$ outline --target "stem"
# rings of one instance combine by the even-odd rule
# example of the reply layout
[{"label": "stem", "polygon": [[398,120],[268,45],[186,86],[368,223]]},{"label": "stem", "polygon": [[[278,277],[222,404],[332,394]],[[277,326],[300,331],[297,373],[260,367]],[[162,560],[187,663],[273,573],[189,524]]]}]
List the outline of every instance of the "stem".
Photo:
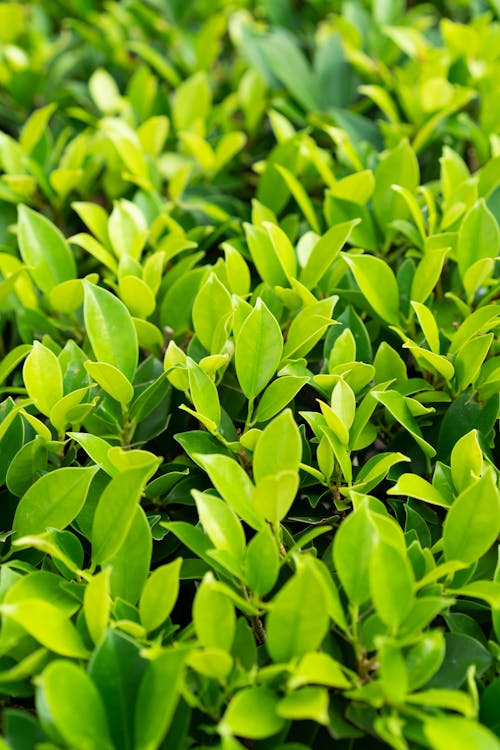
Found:
[{"label": "stem", "polygon": [[136,425],[134,420],[129,420],[129,413],[127,407],[123,407],[122,411],[123,415],[123,426],[121,430],[121,442],[123,447],[130,447]]},{"label": "stem", "polygon": [[258,645],[265,643],[266,638],[266,634],[261,620],[258,615],[252,615],[251,618],[251,624],[255,639]]},{"label": "stem", "polygon": [[245,424],[244,431],[245,432],[248,430],[252,423],[252,419],[254,406],[254,399],[253,397],[248,399],[248,409],[247,416]]},{"label": "stem", "polygon": [[[262,645],[266,639],[266,633],[259,615],[250,615],[250,621],[255,640],[258,645]],[[251,602],[248,590],[246,586],[242,583],[241,589],[245,599],[250,603]]]},{"label": "stem", "polygon": [[351,605],[349,609],[350,609],[351,621],[351,631],[352,643],[355,653],[356,659],[359,665],[361,664],[362,658],[361,650],[359,645],[358,634],[359,605]]},{"label": "stem", "polygon": [[272,524],[273,533],[279,549],[280,557],[283,558],[286,556],[286,550],[283,543],[281,536],[280,529],[280,524],[278,521],[276,524]]}]

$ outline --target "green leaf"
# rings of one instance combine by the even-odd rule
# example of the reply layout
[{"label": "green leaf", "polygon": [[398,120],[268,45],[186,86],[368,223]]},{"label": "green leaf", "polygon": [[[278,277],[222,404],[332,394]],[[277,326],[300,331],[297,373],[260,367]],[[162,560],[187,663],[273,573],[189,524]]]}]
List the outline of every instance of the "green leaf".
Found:
[{"label": "green leaf", "polygon": [[343,253],[342,256],[352,272],[361,291],[375,312],[385,321],[394,325],[398,325],[399,315],[399,291],[395,275],[389,265],[380,258],[364,254],[356,254]]},{"label": "green leaf", "polygon": [[82,220],[99,241],[105,245],[109,244],[108,227],[108,215],[104,208],[98,204],[93,202],[84,202],[76,201],[71,204],[71,208],[75,211]]},{"label": "green leaf", "polygon": [[415,271],[412,282],[410,298],[417,302],[424,303],[427,299],[435,287],[440,277],[445,259],[450,249],[446,247],[432,250],[427,249],[422,259],[418,265]]},{"label": "green leaf", "polygon": [[480,199],[470,210],[463,220],[458,233],[457,255],[459,272],[463,280],[468,268],[482,258],[496,258],[500,245],[500,231],[495,217],[488,208],[484,199]]},{"label": "green leaf", "polygon": [[231,554],[236,561],[241,561],[245,551],[245,537],[242,525],[234,512],[229,505],[212,494],[202,493],[196,490],[192,490],[200,520],[205,532],[216,549],[225,551]]},{"label": "green leaf", "polygon": [[154,312],[156,305],[155,297],[152,291],[145,281],[133,275],[127,275],[121,277],[119,281],[119,293],[121,298],[131,313],[140,318],[147,318]]},{"label": "green leaf", "polygon": [[277,225],[271,222],[264,221],[263,226],[269,237],[273,248],[282,270],[289,281],[297,277],[297,262],[294,249],[286,233]]},{"label": "green leaf", "polygon": [[277,711],[278,715],[284,718],[294,720],[311,720],[323,725],[327,725],[329,721],[328,709],[329,701],[328,691],[322,687],[304,687],[288,694],[281,699],[277,707]]},{"label": "green leaf", "polygon": [[464,274],[463,283],[469,305],[473,303],[475,294],[480,287],[488,285],[488,280],[493,276],[495,265],[495,259],[491,258],[482,258],[471,265]]},{"label": "green leaf", "polygon": [[125,470],[111,480],[100,497],[95,513],[92,530],[92,560],[95,565],[101,565],[110,560],[119,549],[125,540],[134,520],[135,512],[148,477],[148,471],[143,468]]},{"label": "green leaf", "polygon": [[417,363],[419,370],[429,371],[433,374],[437,373],[441,376],[448,382],[454,377],[455,371],[453,366],[446,356],[436,354],[422,347],[417,346],[413,342],[407,341],[403,346],[410,350]]},{"label": "green leaf", "polygon": [[332,323],[331,317],[334,308],[338,300],[338,296],[333,296],[308,305],[301,310],[299,312],[293,320],[288,331],[287,338],[283,351],[283,358],[299,358],[306,355],[322,337],[327,329]]},{"label": "green leaf", "polygon": [[0,605],[0,611],[3,615],[13,619],[18,624],[37,641],[54,653],[74,658],[88,658],[88,652],[78,632],[66,614],[59,607],[39,599],[27,598],[15,603]]},{"label": "green leaf", "polygon": [[51,663],[38,679],[36,693],[36,704],[43,726],[49,735],[58,743],[62,739],[63,743],[70,747],[79,747],[91,750],[109,750],[113,747],[110,740],[108,724],[103,704],[96,687],[89,676],[77,665],[68,661],[58,660]]},{"label": "green leaf", "polygon": [[453,736],[454,750],[500,750],[500,741],[488,729],[471,720],[459,717],[445,716],[428,718],[424,723],[424,733],[431,746],[432,750],[449,750],[451,737]]},{"label": "green leaf", "polygon": [[421,431],[404,398],[399,392],[390,390],[392,391],[373,391],[372,394],[379,402],[383,404],[392,415],[412,436],[426,456],[432,458],[436,453],[434,447],[423,438]]},{"label": "green leaf", "polygon": [[500,727],[500,717],[497,710],[500,690],[500,680],[498,677],[489,684],[481,695],[480,704],[480,712],[479,716],[481,723],[485,725],[490,729],[499,737]]},{"label": "green leaf", "polygon": [[293,417],[291,410],[287,409],[269,423],[259,437],[253,456],[253,473],[256,483],[265,477],[272,476],[283,471],[298,472],[302,454],[302,442],[299,430]]},{"label": "green leaf", "polygon": [[123,748],[123,750],[135,750],[134,741],[134,711],[140,682],[147,664],[139,655],[139,646],[127,637],[116,630],[108,629],[104,637],[95,650],[89,663],[88,672],[99,692],[107,714],[111,736],[115,748]]},{"label": "green leaf", "polygon": [[443,634],[438,630],[433,630],[427,633],[423,633],[420,639],[415,645],[410,648],[406,657],[406,666],[408,673],[408,684],[411,691],[416,690],[426,684],[437,671],[441,665],[444,658],[445,650],[445,645]]},{"label": "green leaf", "polygon": [[289,170],[277,163],[275,167],[286,183],[291,193],[313,231],[320,233],[321,229],[312,202],[302,184],[296,176]]},{"label": "green leaf", "polygon": [[69,525],[79,513],[85,502],[91,481],[97,470],[96,466],[82,468],[78,467],[66,467],[54,470],[42,476],[32,485],[21,499],[17,507],[13,525],[13,529],[17,537],[45,532],[48,528],[63,529]]},{"label": "green leaf", "polygon": [[425,502],[447,508],[449,507],[449,502],[434,485],[431,484],[421,477],[417,475],[409,473],[404,473],[398,479],[395,485],[386,491],[388,495],[404,495],[421,500]]},{"label": "green leaf", "polygon": [[408,559],[398,548],[380,539],[375,545],[370,562],[369,578],[370,582],[370,590],[375,607],[381,619],[392,628],[398,628],[411,610],[414,602],[413,586],[414,582],[412,569]]},{"label": "green leaf", "polygon": [[32,350],[25,361],[23,369],[23,379],[29,395],[37,409],[45,416],[49,416],[52,408],[63,396],[63,379],[60,364],[55,354],[40,342],[34,341]]},{"label": "green leaf", "polygon": [[275,248],[268,233],[261,227],[245,223],[244,228],[250,254],[254,264],[261,278],[267,283],[271,285],[281,285],[286,286],[288,282],[286,273],[276,253]]},{"label": "green leaf", "polygon": [[477,309],[466,318],[454,334],[449,349],[449,355],[455,354],[462,348],[464,344],[472,339],[477,334],[484,333],[496,326],[500,313],[498,305],[487,305]]},{"label": "green leaf", "polygon": [[[79,233],[69,238],[69,243],[77,245],[84,249],[104,266],[110,270],[116,275],[118,271],[118,265],[113,256],[105,247],[92,236],[86,233]],[[58,290],[62,287],[58,287],[56,289]],[[55,301],[57,305],[57,297]],[[50,299],[53,299],[52,294]]]},{"label": "green leaf", "polygon": [[182,558],[178,558],[172,562],[156,568],[150,575],[144,587],[139,604],[139,611],[141,622],[149,633],[162,625],[169,616],[176,602],[179,590],[179,577]]},{"label": "green leaf", "polygon": [[230,651],[234,639],[236,622],[234,607],[229,598],[215,588],[215,580],[212,573],[207,573],[197,590],[193,605],[193,622],[197,637],[202,645],[207,648],[219,648],[226,651]]},{"label": "green leaf", "polygon": [[137,335],[130,314],[122,302],[110,292],[88,282],[84,282],[84,316],[87,333],[95,356],[98,361],[110,364],[122,372],[129,381],[133,380],[138,360],[138,350]]},{"label": "green leaf", "polygon": [[473,581],[456,589],[450,587],[448,590],[451,594],[464,596],[481,600],[488,603],[494,611],[500,609],[500,582],[485,580],[483,581]]},{"label": "green leaf", "polygon": [[192,319],[195,332],[204,347],[211,353],[217,353],[222,347],[226,339],[225,327],[232,313],[232,303],[230,294],[213,271],[201,286],[194,301],[192,311]]},{"label": "green leaf", "polygon": [[278,322],[259,297],[254,309],[245,320],[236,339],[235,356],[236,373],[243,392],[250,399],[255,398],[267,384],[275,372],[282,355],[283,345],[282,335]]},{"label": "green leaf", "polygon": [[308,380],[308,377],[290,376],[283,376],[275,380],[266,388],[261,397],[254,415],[253,423],[265,422],[269,420],[289,404],[289,403],[298,393]]},{"label": "green leaf", "polygon": [[313,289],[321,280],[324,275],[331,267],[334,261],[338,256],[339,252],[347,241],[353,229],[361,222],[358,218],[353,220],[334,225],[321,237],[318,240],[314,246],[300,275],[300,282],[305,285],[308,289]]},{"label": "green leaf", "polygon": [[400,382],[408,379],[406,365],[400,356],[386,341],[382,341],[378,349],[374,359],[375,373],[375,383],[386,383],[395,379]]},{"label": "green leaf", "polygon": [[457,491],[460,492],[466,489],[470,483],[480,478],[483,467],[483,458],[481,448],[478,439],[478,430],[471,430],[459,439],[455,444],[452,450],[450,460],[453,482]]},{"label": "green leaf", "polygon": [[220,649],[205,649],[204,650],[192,651],[188,659],[188,666],[206,677],[213,678],[224,684],[233,666],[233,659],[229,653]]},{"label": "green leaf", "polygon": [[9,466],[5,478],[7,487],[11,493],[19,497],[25,494],[36,479],[40,477],[47,465],[48,453],[47,444],[44,438],[36,436],[34,440],[24,444],[24,445],[9,462]]},{"label": "green leaf", "polygon": [[440,668],[430,681],[429,688],[457,689],[464,685],[472,665],[475,667],[475,673],[479,679],[489,668],[492,664],[492,656],[486,647],[473,636],[459,632],[446,632],[444,636],[446,643],[445,657]]},{"label": "green leaf", "polygon": [[407,141],[402,141],[398,146],[389,151],[377,166],[374,174],[375,178],[375,190],[372,198],[375,214],[379,224],[385,230],[394,219],[405,219],[408,214],[408,209],[402,198],[394,191],[390,189],[393,184],[399,185],[414,193],[419,183],[419,166],[414,152]]},{"label": "green leaf", "polygon": [[356,478],[353,488],[358,492],[367,493],[381,481],[392,467],[398,463],[411,460],[399,452],[392,453],[384,453],[371,457],[361,468]]},{"label": "green leaf", "polygon": [[254,492],[254,504],[257,511],[275,526],[286,516],[292,505],[297,493],[299,485],[299,479],[297,471],[279,471],[278,473],[265,476],[257,482]]},{"label": "green leaf", "polygon": [[144,511],[139,505],[136,510],[129,530],[122,545],[109,561],[109,565],[111,569],[111,596],[120,597],[131,604],[135,604],[139,598],[150,569],[152,550],[152,536],[150,527]]},{"label": "green leaf", "polygon": [[83,549],[78,539],[70,531],[59,531],[52,529],[41,534],[35,535],[28,535],[21,537],[13,542],[13,546],[22,548],[31,547],[51,556],[57,568],[66,576],[70,577],[80,575],[80,569],[83,563]]},{"label": "green leaf", "polygon": [[370,592],[368,576],[371,565],[371,556],[376,540],[376,531],[368,513],[366,505],[362,505],[348,516],[342,523],[335,536],[333,547],[333,558],[335,567],[343,587],[352,603],[357,604],[362,604],[369,598]]},{"label": "green leaf", "polygon": [[434,707],[452,710],[461,713],[468,718],[474,718],[477,710],[475,706],[472,696],[460,690],[434,689],[433,688],[412,694],[406,697],[408,703],[430,707]]},{"label": "green leaf", "polygon": [[245,578],[248,588],[261,597],[270,592],[276,582],[279,573],[280,563],[279,553],[277,548],[276,541],[267,525],[254,535],[247,547],[245,563],[246,578]]},{"label": "green leaf", "polygon": [[405,661],[399,647],[385,640],[378,644],[377,657],[380,664],[379,673],[381,687],[387,700],[395,704],[400,704],[404,702],[408,691],[408,681]]},{"label": "green leaf", "polygon": [[207,473],[220,495],[238,516],[252,527],[258,531],[265,523],[256,512],[253,506],[253,494],[254,488],[250,479],[242,467],[234,459],[224,455],[212,454],[200,454],[195,452],[196,460]]},{"label": "green leaf", "polygon": [[354,393],[351,388],[344,380],[339,379],[332,390],[331,401],[331,408],[342,424],[347,434],[348,434],[354,420],[356,405],[356,401]]},{"label": "green leaf", "polygon": [[32,344],[22,344],[16,347],[15,347],[5,354],[0,363],[0,383],[3,383],[10,374],[17,366],[32,350]]},{"label": "green leaf", "polygon": [[107,393],[124,407],[134,398],[134,390],[132,385],[126,376],[118,369],[113,365],[103,362],[93,362],[89,360],[85,364],[85,369],[93,380]]},{"label": "green leaf", "polygon": [[[307,111],[317,111],[321,109],[322,93],[319,86],[319,82],[294,38],[283,30],[276,30],[266,36],[261,42],[261,47],[266,64],[289,91],[292,96]],[[283,60],[287,60],[287,66],[283,65]]]},{"label": "green leaf", "polygon": [[329,618],[327,612],[324,585],[315,568],[307,564],[307,558],[304,558],[295,574],[280,590],[273,600],[271,610],[266,619],[266,631],[267,635],[266,646],[271,658],[277,663],[290,661],[293,657],[303,657],[307,652],[317,650],[327,631]]},{"label": "green leaf", "polygon": [[94,643],[98,644],[104,636],[108,622],[111,608],[110,589],[110,569],[108,568],[94,575],[85,588],[83,608],[88,631]]},{"label": "green leaf", "polygon": [[[50,411],[49,418],[52,424],[58,432],[59,435],[63,435],[66,427],[70,421],[82,421],[95,403],[95,399],[92,403],[81,403],[88,395],[89,389],[85,387],[70,392],[54,405]],[[78,406],[82,410],[79,413]]]},{"label": "green leaf", "polygon": [[478,376],[482,365],[494,340],[494,333],[490,333],[485,335],[475,337],[464,344],[458,351],[455,358],[454,363],[456,378],[456,387],[459,392],[465,390],[469,384],[474,383]]},{"label": "green leaf", "polygon": [[148,63],[151,67],[158,75],[172,86],[178,86],[181,80],[178,73],[175,69],[160,52],[153,48],[146,42],[132,40],[126,44],[126,49],[138,55],[138,57]]},{"label": "green leaf", "polygon": [[[186,656],[186,650],[170,648],[163,650],[149,661],[140,684],[135,709],[135,741],[133,746],[134,750],[157,750],[163,739],[172,721],[180,696],[180,691]],[[169,689],[164,689],[167,684]]]},{"label": "green leaf", "polygon": [[88,433],[68,432],[68,437],[72,438],[79,445],[80,445],[91,459],[110,476],[114,476],[119,472],[108,457],[108,453],[111,448],[111,444],[96,435]]},{"label": "green leaf", "polygon": [[218,142],[215,151],[215,157],[214,172],[216,173],[223,169],[223,167],[227,165],[246,144],[247,140],[245,133],[238,131],[232,131],[234,132],[225,133]]},{"label": "green leaf", "polygon": [[173,119],[176,129],[180,131],[194,129],[193,126],[198,120],[203,121],[209,110],[211,102],[211,92],[207,74],[203,71],[199,71],[178,85],[172,103],[172,113]]},{"label": "green leaf", "polygon": [[340,689],[347,689],[352,685],[344,674],[339,663],[326,653],[320,652],[310,652],[305,654],[293,671],[288,681],[288,688],[293,689],[308,684],[318,684]]},{"label": "green leaf", "polygon": [[250,290],[251,281],[249,268],[245,260],[240,253],[227,242],[223,242],[221,246],[224,251],[225,257],[225,262],[228,279],[229,289],[233,294],[245,297]]},{"label": "green leaf", "polygon": [[62,612],[68,616],[72,616],[79,607],[78,602],[69,594],[63,591],[62,587],[60,586],[61,580],[60,576],[45,570],[36,570],[21,576],[11,584],[5,593],[4,600],[5,603],[16,603],[24,601],[26,599],[37,599],[45,601],[55,606]]},{"label": "green leaf", "polygon": [[500,498],[492,471],[488,470],[481,478],[467,487],[456,499],[449,510],[443,526],[443,539],[445,556],[449,560],[458,560],[467,563],[472,563],[488,551],[500,532]]},{"label": "green leaf", "polygon": [[213,422],[217,428],[220,425],[221,417],[221,409],[217,389],[214,382],[189,356],[186,361],[187,365],[190,391],[196,411]]},{"label": "green leaf", "polygon": [[126,449],[119,446],[112,446],[107,453],[110,460],[120,472],[132,469],[144,469],[147,479],[152,476],[162,460],[153,453],[149,451],[138,449]]},{"label": "green leaf", "polygon": [[443,461],[448,461],[451,451],[457,440],[472,429],[477,429],[481,438],[486,439],[498,416],[499,398],[497,391],[493,394],[483,404],[474,399],[470,392],[466,392],[454,399],[444,415],[439,432],[438,445],[438,456]]},{"label": "green leaf", "polygon": [[19,205],[18,234],[20,252],[24,263],[28,266],[33,279],[43,292],[47,293],[58,284],[76,277],[76,265],[72,254],[64,237],[57,227],[44,216],[24,205]]},{"label": "green leaf", "polygon": [[[147,189],[150,189],[149,171],[148,164],[139,139],[135,131],[122,120],[117,118],[107,117],[100,120],[100,128],[107,138],[128,171],[127,178],[135,178],[139,184]],[[123,222],[118,220],[114,228],[114,238],[112,242],[118,255],[121,249],[120,244],[123,241],[123,252],[128,253],[133,247],[137,248],[137,232],[134,219],[123,205],[128,203],[128,209],[131,203],[122,200],[114,205],[119,207],[116,215],[128,217]],[[112,232],[110,231],[110,241]]]},{"label": "green leaf", "polygon": [[[40,141],[44,134],[48,126],[49,121],[53,113],[57,108],[56,103],[51,103],[44,106],[37,108],[30,116],[23,126],[19,139],[19,144],[26,153],[30,153]],[[11,7],[16,7],[13,3]]]},{"label": "green leaf", "polygon": [[270,737],[280,731],[285,726],[285,720],[277,714],[279,698],[272,690],[263,686],[245,688],[237,692],[231,701],[224,715],[217,728],[221,736],[236,735],[250,739],[262,739]]},{"label": "green leaf", "polygon": [[179,522],[160,522],[160,526],[164,527],[170,531],[198,558],[206,564],[200,568],[202,574],[206,572],[208,568],[213,568],[220,571],[226,570],[223,565],[218,563],[213,557],[214,549],[206,534],[198,527],[185,522],[177,521]]},{"label": "green leaf", "polygon": [[435,318],[430,309],[424,305],[418,302],[412,301],[411,304],[417,316],[421,328],[431,351],[436,354],[440,354],[440,348],[439,329]]},{"label": "green leaf", "polygon": [[100,110],[105,114],[112,114],[119,111],[122,105],[122,101],[118,87],[115,81],[109,73],[104,68],[97,68],[90,77],[88,84],[90,93],[92,98]]}]

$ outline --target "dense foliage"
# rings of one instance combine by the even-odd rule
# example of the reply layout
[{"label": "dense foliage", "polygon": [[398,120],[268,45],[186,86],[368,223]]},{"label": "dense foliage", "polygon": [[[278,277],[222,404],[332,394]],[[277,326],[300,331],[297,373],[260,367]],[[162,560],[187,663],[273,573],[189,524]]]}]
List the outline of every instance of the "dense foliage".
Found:
[{"label": "dense foliage", "polygon": [[500,515],[495,449],[500,377],[497,255],[500,243],[500,8],[499,0],[406,5],[402,0],[259,0],[44,1],[0,4],[0,519],[0,689],[4,706],[1,747],[16,750],[202,750],[411,749],[492,750],[500,748],[500,569],[497,552]]}]

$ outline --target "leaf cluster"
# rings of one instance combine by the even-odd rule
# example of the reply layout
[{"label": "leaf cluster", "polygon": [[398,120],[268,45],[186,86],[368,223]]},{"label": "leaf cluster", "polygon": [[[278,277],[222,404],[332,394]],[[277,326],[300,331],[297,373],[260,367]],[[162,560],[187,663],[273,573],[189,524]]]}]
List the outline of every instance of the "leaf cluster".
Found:
[{"label": "leaf cluster", "polygon": [[1,747],[16,750],[322,750],[334,743],[341,750],[492,750],[500,748],[500,600],[498,452],[500,381],[498,252],[500,244],[500,5],[497,0],[420,4],[380,0],[228,2],[50,0],[0,4],[0,693],[3,709]]}]

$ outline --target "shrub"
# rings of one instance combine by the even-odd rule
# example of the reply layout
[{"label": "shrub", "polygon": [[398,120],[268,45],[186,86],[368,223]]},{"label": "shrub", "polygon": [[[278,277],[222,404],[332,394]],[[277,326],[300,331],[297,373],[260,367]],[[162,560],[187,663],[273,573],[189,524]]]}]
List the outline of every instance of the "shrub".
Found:
[{"label": "shrub", "polygon": [[0,5],[0,329],[1,333],[0,476],[1,487],[0,682],[4,711],[2,747],[18,750],[186,750],[192,748],[276,750],[393,748],[491,750],[499,747],[500,570],[497,551],[500,509],[496,467],[500,380],[498,278],[500,199],[500,6],[496,1],[405,6],[405,2],[203,2],[46,2]]}]

